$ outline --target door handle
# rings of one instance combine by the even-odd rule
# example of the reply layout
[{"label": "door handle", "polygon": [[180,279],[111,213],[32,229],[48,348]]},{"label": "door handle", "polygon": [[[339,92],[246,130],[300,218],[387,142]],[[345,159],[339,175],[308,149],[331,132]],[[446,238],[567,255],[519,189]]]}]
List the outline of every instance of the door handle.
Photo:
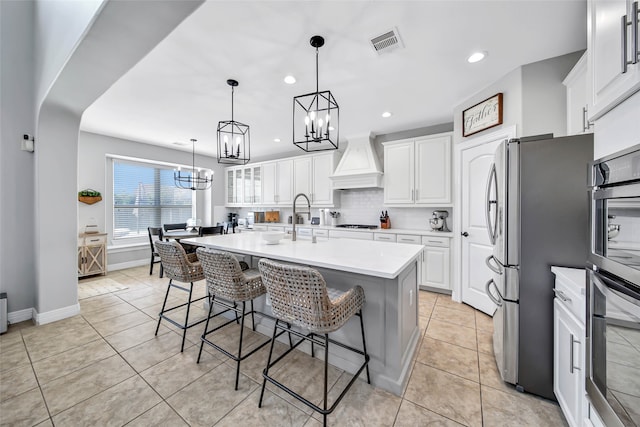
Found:
[{"label": "door handle", "polygon": [[573,334],[570,334],[570,356],[569,360],[570,366],[570,373],[572,373],[573,375],[574,370],[581,370],[581,368],[574,365],[574,344],[580,344],[580,341],[576,340],[575,339]]},{"label": "door handle", "polygon": [[[495,273],[501,275],[503,274],[503,272],[494,256],[490,254],[490,256],[486,258],[485,262],[488,268]],[[492,259],[494,262],[494,264],[491,263]]]},{"label": "door handle", "polygon": [[468,237],[469,235],[469,233],[465,231],[466,232],[462,232],[461,235],[464,237]]},{"label": "door handle", "polygon": [[[489,234],[489,238],[492,245],[496,244],[497,232],[497,219],[498,221],[497,212],[497,176],[495,163],[492,165],[487,184],[486,191],[486,207],[485,216],[486,220],[487,230]],[[492,229],[490,214],[491,206],[492,204],[496,205],[496,212],[494,224]],[[495,183],[496,195],[496,200],[490,200],[490,194],[492,183]]]},{"label": "door handle", "polygon": [[554,288],[553,290],[556,296],[560,299],[565,302],[570,302],[571,300],[571,298],[567,297],[562,291]]},{"label": "door handle", "polygon": [[[493,284],[497,292],[497,288],[493,279],[491,279],[486,283],[485,288],[487,295],[491,301],[495,303],[499,308],[503,305],[501,300],[499,300],[492,294],[490,290],[491,284]],[[498,295],[500,295],[499,291],[498,290]],[[500,298],[502,299],[501,295]]]}]

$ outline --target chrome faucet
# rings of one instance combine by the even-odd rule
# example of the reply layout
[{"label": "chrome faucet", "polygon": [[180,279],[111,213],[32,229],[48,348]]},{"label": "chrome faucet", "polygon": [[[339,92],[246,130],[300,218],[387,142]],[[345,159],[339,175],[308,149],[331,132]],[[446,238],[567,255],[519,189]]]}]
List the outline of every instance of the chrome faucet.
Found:
[{"label": "chrome faucet", "polygon": [[307,213],[308,215],[308,220],[312,219],[311,218],[310,200],[309,199],[304,193],[300,193],[295,196],[293,203],[293,212],[292,223],[293,227],[292,234],[292,241],[296,241],[296,224],[297,220],[296,207],[296,202],[299,197],[303,197],[306,198],[308,211],[306,212],[299,212],[302,213]]}]

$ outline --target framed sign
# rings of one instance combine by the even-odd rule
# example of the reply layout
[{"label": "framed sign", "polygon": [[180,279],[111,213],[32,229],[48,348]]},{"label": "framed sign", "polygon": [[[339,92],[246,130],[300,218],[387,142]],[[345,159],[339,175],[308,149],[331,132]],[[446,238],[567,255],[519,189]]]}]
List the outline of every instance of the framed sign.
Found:
[{"label": "framed sign", "polygon": [[503,120],[503,94],[499,93],[463,111],[462,115],[463,129],[463,137],[469,136],[489,128],[502,124]]}]

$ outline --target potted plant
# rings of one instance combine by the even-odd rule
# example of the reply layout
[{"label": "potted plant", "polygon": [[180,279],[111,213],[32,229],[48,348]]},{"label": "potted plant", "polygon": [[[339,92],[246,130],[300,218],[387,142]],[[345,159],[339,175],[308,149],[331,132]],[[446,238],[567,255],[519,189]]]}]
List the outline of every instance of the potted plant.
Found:
[{"label": "potted plant", "polygon": [[86,189],[78,192],[78,199],[79,201],[90,205],[98,202],[102,200],[101,193],[97,191],[90,189]]}]

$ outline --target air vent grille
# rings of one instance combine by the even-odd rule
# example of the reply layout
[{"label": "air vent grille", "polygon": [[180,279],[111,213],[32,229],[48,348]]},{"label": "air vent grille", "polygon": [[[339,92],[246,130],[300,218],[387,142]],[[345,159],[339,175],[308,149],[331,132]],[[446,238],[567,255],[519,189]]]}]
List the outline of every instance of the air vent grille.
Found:
[{"label": "air vent grille", "polygon": [[378,54],[380,54],[392,51],[403,46],[401,39],[396,28],[394,28],[382,34],[372,38],[370,41],[373,48]]}]

